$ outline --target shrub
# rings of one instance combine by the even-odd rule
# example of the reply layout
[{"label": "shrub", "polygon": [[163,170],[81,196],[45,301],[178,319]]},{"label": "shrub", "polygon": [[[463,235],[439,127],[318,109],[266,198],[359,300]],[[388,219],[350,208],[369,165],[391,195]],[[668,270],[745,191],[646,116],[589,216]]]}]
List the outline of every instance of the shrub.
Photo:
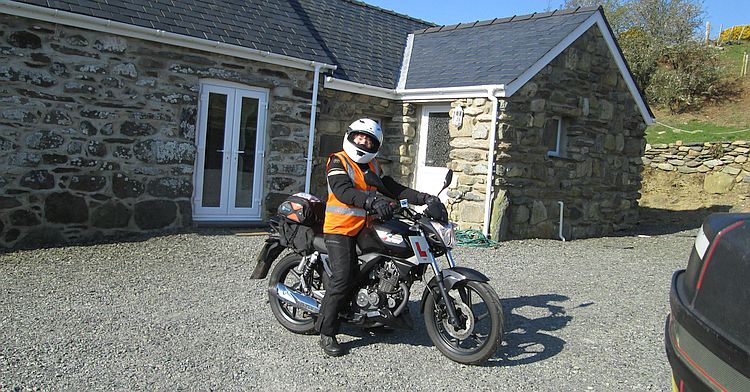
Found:
[{"label": "shrub", "polygon": [[724,30],[720,32],[719,41],[725,42],[723,41],[743,40],[750,40],[750,25],[739,25]]},{"label": "shrub", "polygon": [[651,78],[656,70],[660,52],[657,41],[652,39],[639,28],[632,28],[620,34],[618,40],[621,48],[636,82],[641,89],[645,90],[650,83]]},{"label": "shrub", "polygon": [[671,46],[660,46],[657,40],[652,39],[646,34],[635,32],[629,32],[620,36],[623,51],[640,86],[645,87],[645,93],[649,103],[666,106],[671,112],[682,112],[697,108],[703,103],[717,101],[724,98],[736,95],[739,91],[737,80],[729,77],[726,68],[720,64],[716,51],[693,41]]}]

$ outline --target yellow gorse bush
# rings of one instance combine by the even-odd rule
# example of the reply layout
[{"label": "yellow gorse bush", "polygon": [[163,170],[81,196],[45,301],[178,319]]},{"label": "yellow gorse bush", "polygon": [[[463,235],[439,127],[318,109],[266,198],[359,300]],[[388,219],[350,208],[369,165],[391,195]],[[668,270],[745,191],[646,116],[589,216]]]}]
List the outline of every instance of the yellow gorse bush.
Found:
[{"label": "yellow gorse bush", "polygon": [[723,30],[720,34],[720,41],[739,40],[750,40],[750,25],[739,25],[737,26],[731,27]]}]

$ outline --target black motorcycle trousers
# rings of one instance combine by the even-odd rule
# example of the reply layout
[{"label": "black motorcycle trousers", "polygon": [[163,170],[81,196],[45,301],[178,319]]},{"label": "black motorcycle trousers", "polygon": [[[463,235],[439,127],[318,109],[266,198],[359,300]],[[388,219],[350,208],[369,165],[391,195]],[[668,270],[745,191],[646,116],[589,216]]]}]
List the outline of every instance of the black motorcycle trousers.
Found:
[{"label": "black motorcycle trousers", "polygon": [[356,238],[337,234],[325,234],[324,238],[329,258],[329,264],[332,274],[326,288],[326,293],[322,301],[320,313],[315,325],[317,330],[324,335],[332,336],[338,333],[340,322],[338,314],[341,310],[345,309],[350,298],[350,291],[356,275],[357,271]]}]

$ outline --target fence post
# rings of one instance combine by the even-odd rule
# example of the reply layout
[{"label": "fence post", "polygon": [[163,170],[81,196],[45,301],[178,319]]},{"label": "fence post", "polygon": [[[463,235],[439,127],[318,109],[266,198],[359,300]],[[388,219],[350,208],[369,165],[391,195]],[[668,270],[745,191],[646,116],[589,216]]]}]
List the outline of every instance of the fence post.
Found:
[{"label": "fence post", "polygon": [[710,22],[708,22],[706,23],[705,40],[705,45],[707,45],[707,47],[710,43]]}]

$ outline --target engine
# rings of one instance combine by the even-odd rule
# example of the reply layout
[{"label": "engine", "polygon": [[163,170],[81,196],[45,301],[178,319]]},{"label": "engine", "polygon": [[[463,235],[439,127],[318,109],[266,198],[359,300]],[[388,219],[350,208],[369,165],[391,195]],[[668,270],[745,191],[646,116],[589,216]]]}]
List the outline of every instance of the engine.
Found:
[{"label": "engine", "polygon": [[403,300],[403,293],[398,283],[399,275],[397,268],[390,260],[372,269],[367,283],[359,289],[356,299],[356,304],[362,311],[366,312],[386,307],[392,310],[396,308]]}]

